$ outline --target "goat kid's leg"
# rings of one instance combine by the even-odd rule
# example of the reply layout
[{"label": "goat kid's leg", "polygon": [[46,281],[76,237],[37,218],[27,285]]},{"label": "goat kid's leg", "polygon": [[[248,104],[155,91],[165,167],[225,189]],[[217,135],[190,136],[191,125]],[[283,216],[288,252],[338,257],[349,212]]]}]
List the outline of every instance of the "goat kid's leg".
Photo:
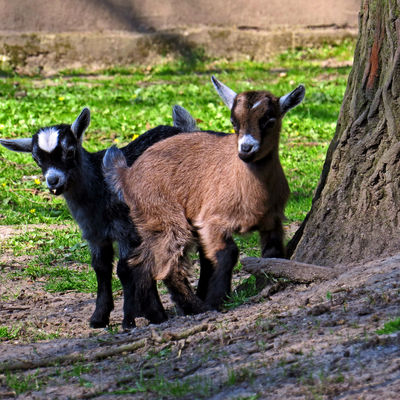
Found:
[{"label": "goat kid's leg", "polygon": [[201,313],[210,310],[206,305],[200,298],[195,295],[187,278],[185,268],[182,268],[180,265],[173,268],[170,272],[166,279],[163,280],[168,289],[171,295],[172,299],[178,307],[185,315],[189,315]]},{"label": "goat kid's leg", "polygon": [[199,298],[204,301],[207,295],[210,279],[214,271],[214,266],[211,260],[206,257],[202,248],[200,246],[199,250],[200,268],[200,275],[199,279],[196,293]]},{"label": "goat kid's leg", "polygon": [[[185,314],[194,314],[206,311],[207,307],[193,292],[187,277],[188,270],[191,265],[187,257],[187,250],[194,242],[192,228],[189,224],[184,214],[180,208],[170,208],[167,214],[164,209],[154,213],[153,219],[161,218],[156,232],[154,228],[156,224],[152,219],[152,230],[148,229],[143,223],[141,227],[140,235],[143,241],[140,254],[143,264],[140,268],[140,277],[145,276],[146,270],[153,278],[163,279],[171,295],[172,299]],[[144,287],[149,287],[150,278],[146,277],[147,282]],[[166,203],[166,207],[170,206]]]},{"label": "goat kid's leg", "polygon": [[273,230],[260,230],[261,254],[263,258],[285,258],[284,234],[283,229],[282,222],[277,219]]},{"label": "goat kid's leg", "polygon": [[135,286],[135,303],[137,310],[137,314],[146,318],[152,323],[157,324],[161,323],[167,320],[168,318],[161,301],[157,289],[156,281],[152,277],[149,271],[144,268],[142,264],[139,264],[132,267],[132,275]]},{"label": "goat kid's leg", "polygon": [[90,319],[90,326],[93,328],[99,328],[106,327],[109,323],[110,314],[114,307],[111,283],[112,277],[113,259],[114,255],[111,241],[100,245],[89,243],[91,250],[92,262],[92,266],[96,274],[97,282],[97,289],[96,308]]},{"label": "goat kid's leg", "polygon": [[225,239],[225,247],[215,253],[216,264],[212,275],[209,281],[208,290],[205,300],[210,307],[214,309],[219,309],[221,305],[231,291],[232,271],[238,259],[239,252],[237,247],[232,238]]},{"label": "goat kid's leg", "polygon": [[132,270],[129,266],[126,258],[120,258],[117,267],[117,274],[119,278],[123,288],[124,297],[123,312],[124,316],[123,317],[122,326],[124,330],[128,330],[135,327],[135,317],[138,316],[136,307],[135,302],[135,282],[133,277]]}]

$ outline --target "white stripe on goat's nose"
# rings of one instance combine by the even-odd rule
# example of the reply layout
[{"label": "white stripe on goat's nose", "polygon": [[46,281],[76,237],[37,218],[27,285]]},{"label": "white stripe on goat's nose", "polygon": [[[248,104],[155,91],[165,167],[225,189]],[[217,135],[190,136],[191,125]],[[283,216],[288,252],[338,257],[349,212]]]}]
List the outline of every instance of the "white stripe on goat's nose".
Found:
[{"label": "white stripe on goat's nose", "polygon": [[246,134],[240,138],[238,144],[238,151],[241,152],[248,153],[257,151],[259,149],[260,145],[259,141],[255,139],[252,135],[248,134]]},{"label": "white stripe on goat's nose", "polygon": [[48,128],[40,131],[38,137],[38,144],[39,148],[48,153],[51,153],[57,146],[59,133],[57,129],[53,128]]}]

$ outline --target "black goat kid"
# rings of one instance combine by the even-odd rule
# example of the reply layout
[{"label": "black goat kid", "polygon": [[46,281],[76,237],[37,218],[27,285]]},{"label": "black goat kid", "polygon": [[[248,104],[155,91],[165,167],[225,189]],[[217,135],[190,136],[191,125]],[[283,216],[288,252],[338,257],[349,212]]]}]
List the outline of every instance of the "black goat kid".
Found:
[{"label": "black goat kid", "polygon": [[[88,128],[90,121],[90,112],[88,108],[84,108],[73,124],[61,124],[39,129],[31,138],[16,139],[12,140],[0,139],[0,144],[11,150],[18,152],[30,152],[43,173],[48,187],[52,194],[63,195],[72,215],[79,225],[83,236],[89,243],[93,267],[96,273],[98,287],[95,311],[90,319],[90,326],[94,328],[105,327],[109,322],[110,313],[114,307],[111,286],[113,262],[114,257],[113,242],[117,240],[119,247],[119,259],[117,270],[124,292],[124,312],[123,327],[127,329],[134,326],[134,283],[126,261],[132,254],[132,250],[141,243],[136,230],[129,217],[129,209],[116,195],[109,190],[102,172],[102,160],[106,150],[90,153],[82,147],[83,132]],[[196,122],[183,107],[175,106],[173,110],[174,126],[159,126],[148,131],[126,146],[120,149],[126,158],[127,165],[131,165],[145,150],[155,143],[182,132],[192,131],[196,129]],[[155,281],[152,290],[158,299]]]}]

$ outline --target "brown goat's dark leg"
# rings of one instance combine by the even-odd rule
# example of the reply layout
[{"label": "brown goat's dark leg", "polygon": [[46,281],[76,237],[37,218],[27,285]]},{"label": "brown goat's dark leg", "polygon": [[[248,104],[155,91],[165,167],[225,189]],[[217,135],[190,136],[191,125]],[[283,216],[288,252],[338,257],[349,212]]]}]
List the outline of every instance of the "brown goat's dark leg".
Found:
[{"label": "brown goat's dark leg", "polygon": [[231,288],[232,271],[238,259],[239,250],[232,238],[226,239],[226,245],[224,249],[216,252],[217,265],[211,277],[208,288],[208,292],[206,298],[206,302],[212,309],[219,309],[219,308],[226,297],[230,294]]},{"label": "brown goat's dark leg", "polygon": [[149,272],[141,265],[132,266],[132,276],[135,287],[135,301],[136,315],[141,315],[148,319],[151,323],[158,324],[167,320],[168,318],[158,294],[156,282],[151,276]]},{"label": "brown goat's dark leg", "polygon": [[210,279],[214,271],[214,266],[211,260],[208,259],[201,248],[199,248],[200,270],[200,275],[197,288],[197,296],[204,301],[207,295]]},{"label": "brown goat's dark leg", "polygon": [[285,249],[283,241],[284,235],[282,224],[280,220],[276,220],[275,225],[275,229],[271,230],[265,231],[260,230],[261,254],[263,258],[285,258]]},{"label": "brown goat's dark leg", "polygon": [[167,287],[170,292],[172,299],[182,311],[185,315],[196,314],[207,311],[208,308],[203,301],[196,296],[192,290],[189,282],[183,270],[178,267],[171,271],[167,278],[163,280]]},{"label": "brown goat's dark leg", "polygon": [[112,244],[110,241],[99,245],[93,243],[89,243],[91,251],[92,261],[92,266],[96,274],[97,282],[97,289],[96,308],[90,319],[90,326],[93,328],[101,328],[107,326],[109,323],[109,316],[114,306],[113,302],[111,282],[112,280],[113,257],[114,257]]}]

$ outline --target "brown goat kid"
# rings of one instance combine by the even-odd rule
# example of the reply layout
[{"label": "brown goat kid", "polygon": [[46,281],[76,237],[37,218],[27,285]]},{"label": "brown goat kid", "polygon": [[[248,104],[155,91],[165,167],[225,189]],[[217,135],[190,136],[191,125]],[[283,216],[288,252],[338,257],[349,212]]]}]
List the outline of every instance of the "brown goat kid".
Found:
[{"label": "brown goat kid", "polygon": [[[213,77],[212,81],[217,91],[231,111],[231,118],[236,134],[202,132],[178,135],[155,144],[139,157],[132,167],[127,168],[125,160],[115,147],[109,150],[103,161],[105,173],[115,190],[120,192],[130,209],[130,214],[142,239],[140,247],[130,262],[135,274],[136,294],[141,313],[151,320],[157,320],[157,315],[166,315],[158,299],[149,297],[151,292],[147,290],[153,279],[164,281],[177,305],[187,314],[197,313],[211,308],[217,310],[230,291],[233,268],[238,258],[238,250],[232,238],[233,233],[245,233],[256,230],[260,232],[263,257],[284,257],[282,220],[284,216],[284,208],[289,195],[289,187],[280,163],[278,150],[282,116],[290,109],[298,105],[304,99],[305,89],[301,85],[285,96],[279,98],[266,91],[251,91],[237,94]],[[194,245],[198,246],[200,254],[201,272],[196,296],[192,291],[187,277],[190,264],[188,253]]]}]

